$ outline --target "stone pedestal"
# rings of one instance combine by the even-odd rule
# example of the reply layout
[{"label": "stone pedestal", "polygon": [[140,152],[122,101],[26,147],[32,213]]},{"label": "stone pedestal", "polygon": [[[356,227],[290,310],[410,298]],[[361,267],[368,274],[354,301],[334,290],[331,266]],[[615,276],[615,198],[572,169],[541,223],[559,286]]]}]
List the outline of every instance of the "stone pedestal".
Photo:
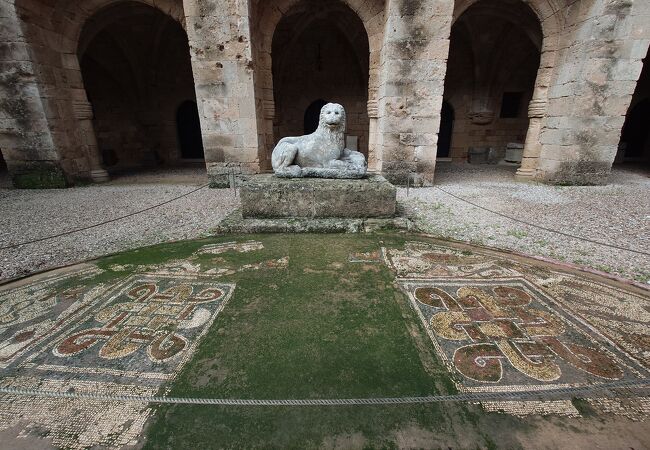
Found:
[{"label": "stone pedestal", "polygon": [[269,175],[257,175],[244,180],[241,186],[242,215],[244,219],[283,219],[294,218],[313,219],[336,218],[344,219],[393,218],[396,212],[396,188],[380,175],[371,175],[365,179],[328,179],[310,178],[284,179]]}]

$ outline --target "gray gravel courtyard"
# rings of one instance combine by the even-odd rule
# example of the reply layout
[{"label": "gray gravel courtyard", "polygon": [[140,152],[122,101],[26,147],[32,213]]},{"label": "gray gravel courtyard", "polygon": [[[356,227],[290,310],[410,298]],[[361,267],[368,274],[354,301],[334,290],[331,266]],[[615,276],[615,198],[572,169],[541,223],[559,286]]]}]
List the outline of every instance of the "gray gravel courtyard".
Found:
[{"label": "gray gravel courtyard", "polygon": [[398,196],[422,230],[434,235],[553,259],[588,267],[645,283],[650,280],[650,256],[590,243],[549,232],[504,218],[471,205],[444,192],[440,189],[487,209],[537,225],[593,240],[650,253],[650,172],[637,169],[615,167],[608,186],[552,186],[537,184],[516,183],[512,180],[516,168],[509,166],[472,166],[468,164],[439,163],[436,172],[436,187],[409,190],[400,189]]},{"label": "gray gravel courtyard", "polygon": [[[26,190],[0,189],[0,248],[57,234],[123,216],[169,200],[191,191],[207,183],[205,168],[184,168],[122,176],[108,183],[61,190]],[[181,199],[132,217],[66,236],[10,249],[0,250],[0,279],[7,279],[120,251],[172,240],[196,238],[204,235],[240,203],[232,191],[205,188]]]},{"label": "gray gravel courtyard", "polygon": [[[423,230],[434,235],[551,258],[597,269],[645,283],[650,279],[650,257],[569,238],[516,222],[472,206],[445,193],[441,189],[494,211],[542,226],[624,247],[650,252],[650,178],[647,172],[616,167],[609,186],[585,187],[563,187],[516,183],[513,179],[514,168],[506,166],[470,166],[466,164],[439,163],[436,175],[436,187],[407,190],[400,187],[397,197]],[[0,247],[38,239],[126,215],[188,193],[207,182],[204,168],[185,168],[121,176],[110,183],[62,190],[27,191],[10,189],[0,184]],[[155,209],[115,222],[62,237],[0,251],[0,279],[7,279],[115,252],[172,240],[196,238],[204,235],[240,203],[231,191],[206,188]]]}]

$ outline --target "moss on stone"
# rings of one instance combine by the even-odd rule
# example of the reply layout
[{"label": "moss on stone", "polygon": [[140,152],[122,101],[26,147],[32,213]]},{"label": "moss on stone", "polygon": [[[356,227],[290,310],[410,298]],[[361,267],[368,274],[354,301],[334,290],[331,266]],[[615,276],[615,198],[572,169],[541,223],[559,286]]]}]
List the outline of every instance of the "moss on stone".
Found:
[{"label": "moss on stone", "polygon": [[37,167],[32,167],[26,170],[16,173],[12,175],[12,182],[14,186],[19,189],[58,189],[65,188],[69,185],[61,169],[53,165],[42,165]]}]

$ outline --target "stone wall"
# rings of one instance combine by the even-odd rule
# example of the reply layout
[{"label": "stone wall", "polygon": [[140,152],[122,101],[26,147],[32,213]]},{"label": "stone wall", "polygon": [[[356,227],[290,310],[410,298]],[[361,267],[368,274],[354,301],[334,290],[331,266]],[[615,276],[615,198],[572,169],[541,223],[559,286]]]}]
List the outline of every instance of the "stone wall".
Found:
[{"label": "stone wall", "polygon": [[[382,172],[393,182],[433,183],[443,91],[447,80],[447,99],[455,107],[457,120],[452,155],[462,159],[467,148],[481,144],[498,146],[525,138],[524,159],[517,178],[558,183],[597,184],[606,182],[650,39],[650,2],[623,0],[496,0],[138,0],[157,9],[186,28],[208,171],[214,185],[225,185],[229,173],[257,173],[269,168],[269,154],[280,136],[299,132],[307,102],[345,92],[338,100],[348,108],[351,133],[361,134],[361,150],[367,149],[371,169]],[[158,104],[161,116],[138,113],[135,121],[143,126],[129,132],[126,122],[132,122],[126,111],[90,105],[88,93],[96,89],[82,78],[78,53],[83,28],[94,15],[115,3],[128,4],[117,0],[0,0],[0,65],[0,148],[17,185],[60,185],[80,177],[102,178],[100,148],[133,145],[158,148],[162,159],[173,160],[172,104],[192,95],[169,93],[172,79],[161,77],[159,90],[149,90],[151,98],[165,99],[169,106]],[[344,66],[360,65],[361,83],[352,82],[351,71],[336,72],[331,89],[320,95],[300,89],[290,76],[278,84],[274,71],[273,37],[280,21],[296,12],[313,16],[346,7],[362,23],[369,47],[359,55],[358,38],[344,34],[359,28],[340,18],[344,39],[353,44],[346,52]],[[487,77],[462,77],[469,63],[463,60],[463,42],[456,30],[451,37],[461,56],[449,55],[452,23],[464,23],[463,15],[475,6],[489,10],[501,4],[514,8],[530,8],[534,24],[521,27],[527,38],[505,34],[494,37],[482,66],[489,72]],[[521,117],[501,121],[497,116],[503,92],[524,92]],[[305,78],[308,74],[290,69],[301,61],[292,54],[280,71]],[[468,20],[469,36],[487,36],[484,23]],[[539,54],[510,67],[509,56]],[[297,53],[308,53],[313,36],[296,47]],[[491,111],[496,118],[487,126],[478,123]],[[108,95],[111,91],[106,80],[98,82]],[[515,13],[511,22],[523,21],[524,15]],[[124,135],[115,140],[115,123]]]},{"label": "stone wall", "polygon": [[66,182],[60,163],[60,157],[52,137],[45,106],[42,100],[42,88],[39,83],[41,75],[33,62],[33,54],[22,28],[15,6],[11,0],[0,0],[0,150],[11,174],[14,185],[21,188],[44,187],[64,187]]}]

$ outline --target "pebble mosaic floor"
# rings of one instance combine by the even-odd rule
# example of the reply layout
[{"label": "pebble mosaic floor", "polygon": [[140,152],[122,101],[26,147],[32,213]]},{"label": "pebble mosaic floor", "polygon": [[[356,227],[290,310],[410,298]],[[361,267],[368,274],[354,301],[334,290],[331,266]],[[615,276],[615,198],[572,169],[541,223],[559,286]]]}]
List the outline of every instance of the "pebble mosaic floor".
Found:
[{"label": "pebble mosaic floor", "polygon": [[[616,380],[640,380],[650,377],[650,293],[639,288],[491,251],[443,243],[412,235],[402,246],[379,246],[375,251],[349,254],[349,263],[386,265],[423,325],[439,359],[444,363],[460,392],[494,392],[595,385]],[[221,281],[222,277],[238,272],[287,269],[291,256],[230,267],[219,267],[219,256],[228,252],[254,253],[264,248],[263,242],[243,238],[232,242],[202,245],[192,257],[156,265],[134,264],[111,266],[109,271],[125,273],[124,277],[107,278],[99,265],[87,264],[28,279],[0,287],[0,386],[50,391],[144,396],[165,395],[166,388],[194,352],[237,288],[236,284]],[[69,448],[137,446],[152,409],[150,405],[110,401],[32,398],[0,393],[0,432],[18,429],[18,438],[38,435],[53,446]],[[581,415],[569,400],[484,402],[483,409],[517,415],[540,414]],[[650,415],[650,398],[618,399],[589,399],[599,410],[645,421]],[[201,255],[213,257],[213,265],[199,262]]]}]

